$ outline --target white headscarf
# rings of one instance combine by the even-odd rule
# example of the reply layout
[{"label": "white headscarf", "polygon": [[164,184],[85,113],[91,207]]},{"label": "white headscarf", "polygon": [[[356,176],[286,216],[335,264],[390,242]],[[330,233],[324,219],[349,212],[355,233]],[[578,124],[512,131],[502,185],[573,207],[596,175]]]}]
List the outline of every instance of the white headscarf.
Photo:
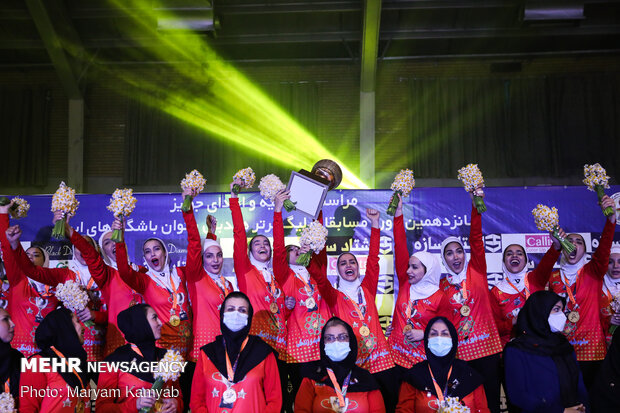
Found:
[{"label": "white headscarf", "polygon": [[444,252],[447,245],[453,242],[459,243],[464,250],[464,249],[463,244],[459,238],[451,236],[444,239],[441,245],[441,256],[443,264],[449,274],[447,278],[451,284],[460,284],[466,279],[466,275],[468,266],[468,261],[466,253],[464,252],[464,260],[463,267],[462,271],[457,274],[449,267],[445,259]]},{"label": "white headscarf", "polygon": [[98,242],[101,252],[102,259],[104,260],[105,264],[117,270],[118,270],[117,264],[115,259],[113,259],[106,254],[103,243],[104,243],[104,237],[108,234],[112,234],[112,231],[108,231],[103,233],[100,237]]},{"label": "white headscarf", "polygon": [[413,254],[426,268],[426,271],[422,279],[415,284],[411,284],[409,289],[410,295],[410,300],[417,300],[427,298],[429,297],[439,290],[439,285],[441,274],[440,264],[437,258],[431,253],[420,251]]},{"label": "white headscarf", "polygon": [[[73,254],[74,258],[69,262],[69,269],[78,275],[79,281],[85,288],[92,277],[88,266],[83,264],[79,262],[75,256],[76,247],[73,245]],[[90,289],[95,289],[98,287],[94,281]],[[90,243],[92,241],[86,240]]]},{"label": "white headscarf", "polygon": [[177,290],[180,288],[181,280],[177,273],[176,269],[175,267],[173,272],[170,267],[170,261],[167,247],[161,239],[153,237],[147,239],[143,244],[143,248],[148,241],[155,240],[160,242],[165,252],[165,262],[161,270],[162,271],[157,271],[151,267],[151,262],[145,259],[148,269],[147,273],[153,281],[154,281],[160,286],[170,291],[173,291],[171,280],[171,277]]},{"label": "white headscarf", "polygon": [[[33,285],[39,294],[42,294],[46,292],[46,284],[37,281],[29,277],[27,277],[31,285]],[[32,245],[27,249],[32,248],[38,248],[43,253],[44,257],[44,262],[42,266],[44,268],[49,268],[50,261],[50,257],[48,252],[42,247],[34,245]]]},{"label": "white headscarf", "polygon": [[[504,279],[497,284],[497,288],[503,292],[509,294],[514,294],[523,291],[525,288],[525,283],[524,279],[528,271],[527,270],[528,256],[523,247],[519,245],[523,250],[525,255],[525,265],[523,269],[517,273],[513,273],[509,271],[505,265],[505,249],[502,258],[502,268]],[[510,285],[508,281],[514,285],[514,287]],[[515,286],[518,291],[515,291]],[[510,244],[513,245],[517,245],[519,244]],[[507,248],[511,246],[509,245]]]},{"label": "white headscarf", "polygon": [[587,262],[585,250],[583,255],[577,263],[573,264],[569,264],[564,253],[562,253],[560,261],[560,270],[563,277],[568,280],[570,287],[576,282],[578,272]]},{"label": "white headscarf", "polygon": [[248,248],[248,253],[251,264],[259,271],[263,274],[264,279],[266,283],[271,283],[273,276],[272,261],[271,257],[267,262],[262,262],[256,259],[253,255],[251,251],[251,244]]},{"label": "white headscarf", "polygon": [[[358,276],[355,280],[351,281],[346,280],[338,274],[338,290],[346,295],[354,302],[360,304],[365,304],[365,299],[364,295],[361,291],[361,280],[359,274],[359,264],[358,267]],[[337,262],[339,261],[342,255],[351,253],[343,253],[338,257]],[[362,303],[358,302],[361,295]],[[357,258],[352,254],[355,258],[357,263]]]},{"label": "white headscarf", "polygon": [[[604,284],[608,291],[611,293],[612,297],[620,293],[620,279],[615,279],[611,278],[607,272],[604,277]],[[620,254],[620,246],[612,246],[610,251],[610,255],[613,254]]]}]

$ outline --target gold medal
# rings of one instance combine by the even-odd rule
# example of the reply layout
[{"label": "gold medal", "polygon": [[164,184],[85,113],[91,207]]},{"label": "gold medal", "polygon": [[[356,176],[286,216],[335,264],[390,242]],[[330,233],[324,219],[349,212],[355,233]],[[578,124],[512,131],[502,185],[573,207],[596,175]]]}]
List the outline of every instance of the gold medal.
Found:
[{"label": "gold medal", "polygon": [[469,316],[471,313],[471,308],[467,305],[463,305],[460,310],[460,314],[465,317]]},{"label": "gold medal", "polygon": [[172,326],[176,327],[180,325],[180,317],[179,317],[175,314],[174,314],[170,316],[169,322]]},{"label": "gold medal", "polygon": [[406,324],[403,329],[403,333],[406,333],[412,330],[413,330],[413,328],[410,324]]},{"label": "gold medal", "polygon": [[275,314],[278,313],[278,305],[275,303],[271,303],[269,309],[270,307],[270,311]]},{"label": "gold medal", "polygon": [[223,394],[222,399],[223,403],[228,405],[232,404],[236,401],[237,397],[236,392],[233,388],[228,388]]},{"label": "gold medal", "polygon": [[567,318],[572,323],[576,323],[578,322],[580,318],[580,314],[577,311],[573,310],[574,311],[570,311]]},{"label": "gold medal", "polygon": [[310,297],[305,301],[305,305],[307,309],[314,309],[316,306],[316,301],[311,297]]},{"label": "gold medal", "polygon": [[367,325],[363,325],[359,328],[359,332],[361,336],[365,337],[369,336],[370,332],[370,330]]}]

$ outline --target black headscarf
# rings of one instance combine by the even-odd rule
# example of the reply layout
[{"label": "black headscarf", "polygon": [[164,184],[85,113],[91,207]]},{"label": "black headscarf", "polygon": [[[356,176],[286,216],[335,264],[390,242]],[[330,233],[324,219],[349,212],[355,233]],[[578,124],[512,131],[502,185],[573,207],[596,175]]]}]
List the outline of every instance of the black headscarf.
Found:
[{"label": "black headscarf", "polygon": [[561,301],[564,308],[566,299],[550,291],[539,291],[532,294],[525,303],[518,316],[516,326],[517,337],[511,341],[507,345],[529,353],[551,357],[557,367],[562,402],[565,407],[575,406],[581,402],[578,395],[578,382],[580,371],[576,361],[574,349],[562,332],[552,332],[548,320],[549,315],[555,304]]},{"label": "black headscarf", "polygon": [[89,379],[87,371],[87,354],[80,340],[73,324],[71,311],[64,308],[59,308],[49,313],[39,325],[35,333],[35,339],[36,345],[42,350],[38,354],[42,357],[61,359],[51,348],[53,346],[66,358],[76,358],[80,359],[80,368],[83,373],[79,373],[82,383],[73,372],[59,373],[70,387],[77,387],[81,388],[82,384],[86,386]]},{"label": "black headscarf", "polygon": [[[260,337],[249,335],[253,314],[253,308],[248,297],[244,294],[240,292],[231,292],[227,296],[220,308],[220,324],[222,335],[218,335],[214,341],[200,348],[224,377],[227,377],[226,358],[225,352],[227,352],[232,365],[239,355],[239,357],[233,380],[235,383],[241,381],[252,369],[258,365],[270,354],[274,353],[273,349],[263,341]],[[236,332],[232,331],[223,323],[226,301],[231,298],[241,298],[247,301],[248,305],[248,325]],[[242,344],[246,337],[249,339],[246,345],[241,352]]]},{"label": "black headscarf", "polygon": [[[379,389],[378,384],[372,375],[366,370],[360,367],[355,364],[358,353],[358,346],[357,339],[352,329],[349,324],[337,317],[332,317],[325,325],[321,331],[320,348],[320,360],[302,365],[301,372],[302,376],[307,377],[312,380],[326,385],[333,388],[334,387],[327,373],[327,368],[332,369],[335,375],[339,386],[342,387],[347,375],[351,372],[351,377],[349,386],[347,392],[366,392]],[[348,332],[350,352],[344,360],[337,362],[331,360],[325,353],[325,343],[324,339],[327,326],[333,320],[341,321]]]},{"label": "black headscarf", "polygon": [[[435,317],[429,321],[426,327],[424,335],[424,342],[427,360],[416,364],[405,373],[404,380],[420,391],[426,392],[438,396],[429,370],[429,365],[440,388],[447,384],[447,390],[446,395],[450,397],[457,397],[461,400],[466,396],[478,388],[483,382],[483,377],[479,374],[464,361],[456,359],[456,355],[458,347],[458,334],[452,323],[444,317]],[[452,341],[452,347],[448,354],[441,357],[437,356],[431,352],[428,346],[429,336],[431,328],[435,322],[440,320],[444,322],[448,328]],[[452,370],[448,380],[448,373]]]},{"label": "black headscarf", "polygon": [[620,411],[620,328],[616,328],[612,338],[611,344],[597,376],[591,390],[591,401],[593,413],[603,413],[616,411]]},{"label": "black headscarf", "polygon": [[23,358],[23,354],[10,346],[10,342],[6,343],[0,340],[0,392],[4,392],[4,383],[8,380],[10,380],[10,392],[15,400],[19,400],[19,384],[21,364],[21,358]]},{"label": "black headscarf", "polygon": [[[106,358],[106,361],[113,362],[122,362],[131,361],[135,359],[137,363],[158,361],[165,356],[166,350],[155,346],[156,341],[151,327],[147,319],[146,312],[150,306],[146,304],[137,304],[120,312],[117,317],[117,324],[120,330],[124,335],[126,340],[130,343],[118,348]],[[155,381],[152,373],[132,371],[129,373],[142,380],[152,383]],[[131,344],[136,345],[142,354],[141,355],[133,350]]]}]

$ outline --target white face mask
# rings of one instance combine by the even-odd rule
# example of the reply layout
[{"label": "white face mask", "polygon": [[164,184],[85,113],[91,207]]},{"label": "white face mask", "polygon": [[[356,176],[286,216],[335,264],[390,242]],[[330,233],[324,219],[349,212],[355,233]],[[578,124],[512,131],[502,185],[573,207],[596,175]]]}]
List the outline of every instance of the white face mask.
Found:
[{"label": "white face mask", "polygon": [[428,339],[428,346],[430,351],[435,355],[439,357],[442,357],[448,354],[452,348],[452,338],[446,337],[433,337]]},{"label": "white face mask", "polygon": [[332,343],[325,343],[325,353],[332,361],[337,362],[344,360],[350,352],[349,342],[342,342],[336,341]]},{"label": "white face mask", "polygon": [[229,312],[224,312],[223,322],[225,326],[232,331],[236,332],[247,326],[248,322],[248,314],[241,313],[237,311],[231,311]]},{"label": "white face mask", "polygon": [[566,322],[567,318],[565,314],[563,312],[559,312],[557,313],[553,313],[549,315],[548,320],[549,325],[552,332],[562,332],[564,329]]}]

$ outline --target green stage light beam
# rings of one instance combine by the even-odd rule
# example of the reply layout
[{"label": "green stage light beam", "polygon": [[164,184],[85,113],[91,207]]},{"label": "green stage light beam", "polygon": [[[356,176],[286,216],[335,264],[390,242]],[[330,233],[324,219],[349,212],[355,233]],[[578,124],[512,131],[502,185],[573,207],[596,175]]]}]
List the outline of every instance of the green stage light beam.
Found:
[{"label": "green stage light beam", "polygon": [[[122,68],[108,70],[125,84],[120,86],[118,90],[204,130],[244,150],[257,151],[284,166],[295,168],[311,165],[319,159],[328,158],[338,162],[343,170],[342,188],[353,188],[368,189],[367,185],[353,173],[339,157],[329,151],[312,135],[240,72],[231,65],[221,60],[205,40],[195,35],[165,35],[157,31],[152,23],[159,17],[169,15],[159,10],[155,11],[153,2],[138,1],[128,2],[112,1],[136,23],[128,32],[132,38],[160,59],[169,63],[179,77],[178,83],[185,81],[190,85],[208,87],[211,97],[197,96],[195,91],[179,88],[164,89],[158,79],[150,79]],[[197,70],[196,61],[207,62],[204,70]],[[159,41],[153,42],[144,36],[145,32]],[[127,89],[126,85],[133,85],[132,89]]]}]

